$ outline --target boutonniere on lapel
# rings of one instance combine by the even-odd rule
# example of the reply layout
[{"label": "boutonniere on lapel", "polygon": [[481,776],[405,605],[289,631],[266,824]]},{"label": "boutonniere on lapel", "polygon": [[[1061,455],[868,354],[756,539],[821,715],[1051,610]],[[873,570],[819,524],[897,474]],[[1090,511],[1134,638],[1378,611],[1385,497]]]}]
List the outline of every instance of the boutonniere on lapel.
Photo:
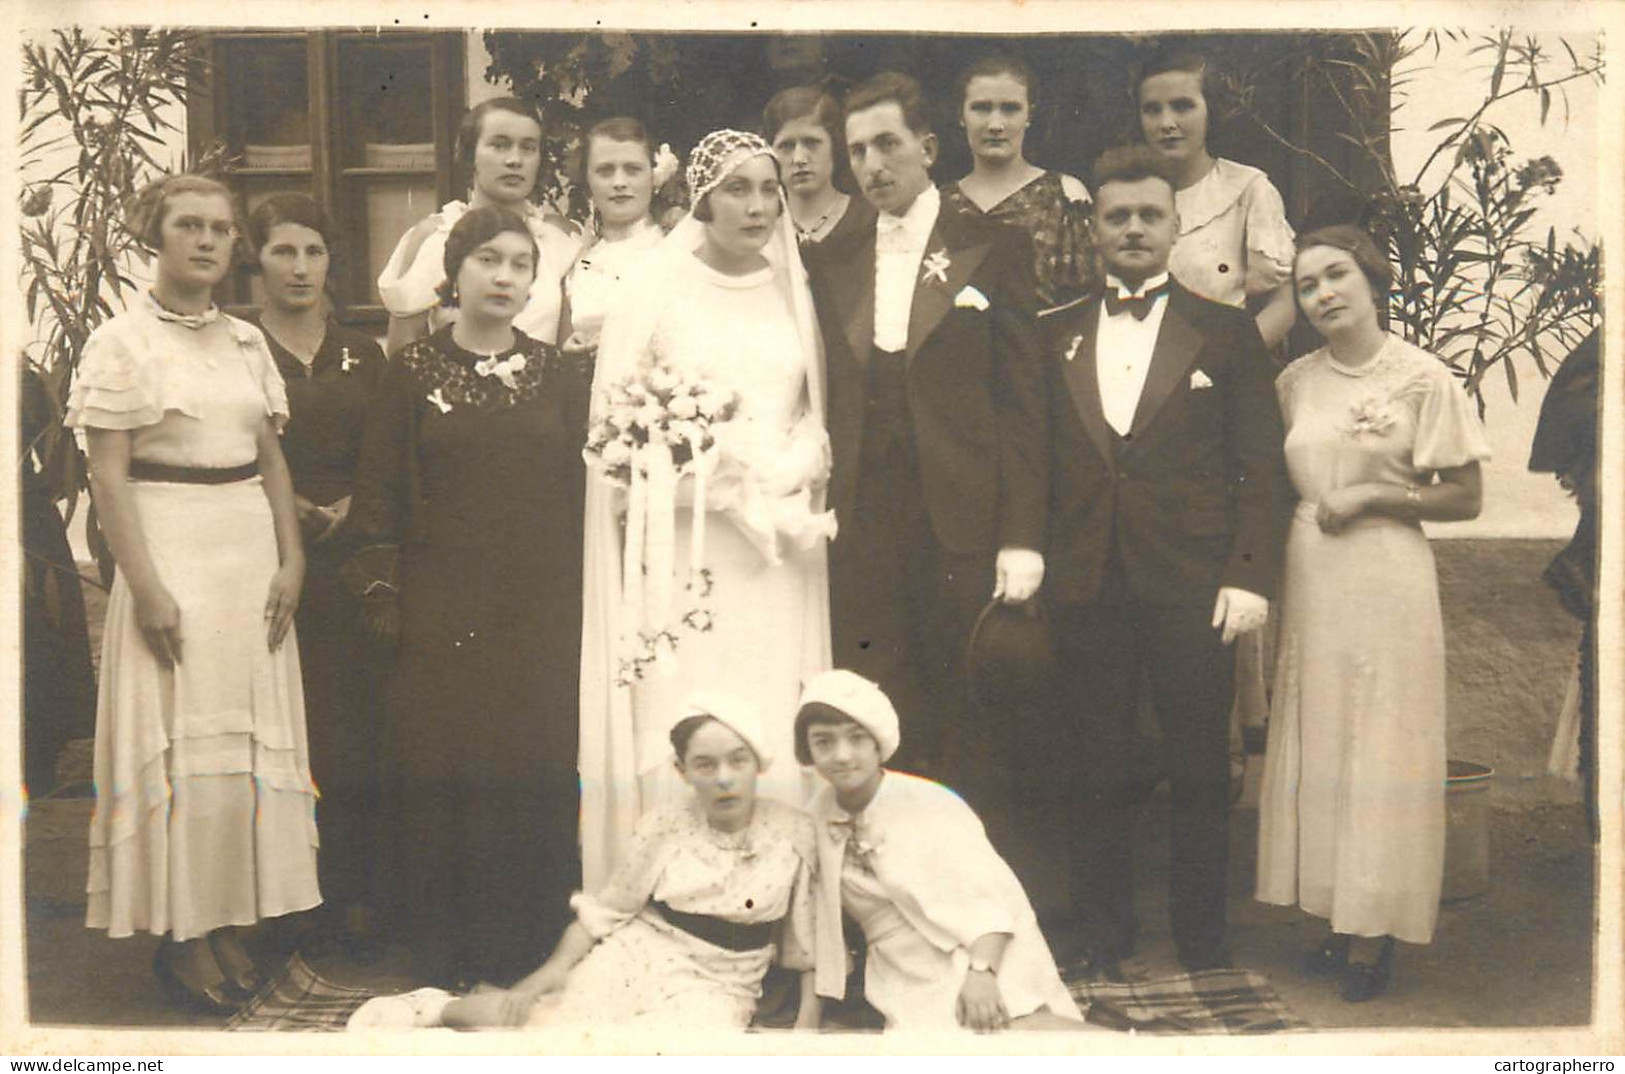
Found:
[{"label": "boutonniere on lapel", "polygon": [[924,258],[920,283],[924,284],[933,280],[943,284],[947,283],[947,271],[952,265],[945,248],[931,253]]},{"label": "boutonniere on lapel", "polygon": [[342,374],[349,374],[354,368],[360,364],[360,361],[352,356],[347,346],[341,348],[340,363],[340,369]]},{"label": "boutonniere on lapel", "polygon": [[967,285],[955,297],[954,304],[956,308],[967,308],[985,312],[990,306],[989,299],[975,286]]},{"label": "boutonniere on lapel", "polygon": [[443,416],[452,409],[452,404],[445,399],[443,393],[443,389],[438,388],[426,396],[426,400],[437,408]]},{"label": "boutonniere on lapel", "polygon": [[1070,362],[1075,359],[1080,349],[1084,336],[1080,333],[1072,338],[1065,352],[1064,357],[1066,361]]},{"label": "boutonniere on lapel", "polygon": [[1201,369],[1197,369],[1192,374],[1189,381],[1190,389],[1193,391],[1212,388],[1214,383],[1210,377]]}]

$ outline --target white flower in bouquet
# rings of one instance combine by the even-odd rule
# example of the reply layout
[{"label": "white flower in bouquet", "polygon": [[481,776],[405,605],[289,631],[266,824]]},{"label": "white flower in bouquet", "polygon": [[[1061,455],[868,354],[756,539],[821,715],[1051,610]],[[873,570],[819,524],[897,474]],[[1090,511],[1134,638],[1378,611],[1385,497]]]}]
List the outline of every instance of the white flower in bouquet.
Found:
[{"label": "white flower in bouquet", "polygon": [[649,390],[655,394],[668,399],[681,383],[681,378],[667,366],[656,366],[650,373],[648,379]]},{"label": "white flower in bouquet", "polygon": [[672,399],[668,409],[673,418],[685,421],[691,420],[699,416],[699,406],[694,396],[690,394],[679,394]]},{"label": "white flower in bouquet", "polygon": [[637,410],[634,416],[634,424],[646,430],[653,430],[659,428],[665,415],[665,411],[657,399],[650,399],[645,401]]},{"label": "white flower in bouquet", "polygon": [[625,440],[617,438],[602,445],[597,452],[605,466],[612,469],[629,466],[632,460],[632,447]]}]

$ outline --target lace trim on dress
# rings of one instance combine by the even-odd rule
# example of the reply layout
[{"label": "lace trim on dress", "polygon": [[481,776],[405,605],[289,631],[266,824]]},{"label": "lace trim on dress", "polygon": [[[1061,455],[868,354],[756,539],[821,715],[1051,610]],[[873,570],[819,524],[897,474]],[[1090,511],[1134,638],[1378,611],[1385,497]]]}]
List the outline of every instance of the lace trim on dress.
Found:
[{"label": "lace trim on dress", "polygon": [[[487,356],[468,351],[453,342],[449,327],[405,346],[396,359],[420,383],[431,402],[448,410],[461,406],[480,408],[508,407],[539,398],[548,377],[566,366],[558,348],[516,332],[516,344],[496,355]],[[479,370],[489,357],[499,360],[483,374]]]}]

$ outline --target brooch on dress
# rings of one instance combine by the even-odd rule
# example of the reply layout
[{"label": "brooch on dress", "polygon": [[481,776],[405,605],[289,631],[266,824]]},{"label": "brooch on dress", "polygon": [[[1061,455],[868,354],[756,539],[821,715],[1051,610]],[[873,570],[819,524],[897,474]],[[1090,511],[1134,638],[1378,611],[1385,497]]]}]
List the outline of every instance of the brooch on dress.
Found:
[{"label": "brooch on dress", "polygon": [[349,374],[353,368],[360,364],[360,361],[352,356],[347,346],[341,348],[340,361],[340,370],[342,374]]}]

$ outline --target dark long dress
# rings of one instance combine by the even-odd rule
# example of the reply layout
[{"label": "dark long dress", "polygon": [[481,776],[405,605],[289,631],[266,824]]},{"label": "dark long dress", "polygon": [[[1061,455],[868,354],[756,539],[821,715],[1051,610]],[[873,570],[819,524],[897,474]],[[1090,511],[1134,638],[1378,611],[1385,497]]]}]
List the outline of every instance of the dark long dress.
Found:
[{"label": "dark long dress", "polygon": [[[520,335],[515,351],[527,360],[507,388],[497,376],[476,373],[479,357],[456,346],[447,328],[405,347],[391,361],[369,420],[351,516],[360,564],[400,585],[400,643],[388,690],[384,740],[387,905],[401,938],[413,948],[421,973],[442,981],[469,977],[507,983],[539,964],[570,917],[568,897],[578,883],[578,696],[587,384],[555,348]],[[392,546],[399,551],[398,572],[385,566]]]},{"label": "dark long dress", "polygon": [[942,186],[942,212],[953,212],[1016,229],[1027,235],[1032,246],[1040,309],[1047,309],[1066,303],[1099,289],[1100,275],[1089,225],[1090,202],[1069,199],[1059,172],[1047,171],[1012,193],[985,212],[963,192],[957,181]]},{"label": "dark long dress", "polygon": [[[382,671],[376,647],[369,645],[362,629],[359,600],[340,581],[340,569],[353,547],[347,526],[323,541],[306,545],[307,571],[296,619],[307,716],[307,737],[312,774],[318,786],[319,876],[325,904],[339,911],[351,905],[371,905],[376,897],[379,695]],[[324,339],[308,367],[266,330],[265,336],[286,386],[291,416],[281,439],[297,494],[323,507],[352,494],[367,410],[386,368],[383,352],[369,336],[329,321]]]}]

